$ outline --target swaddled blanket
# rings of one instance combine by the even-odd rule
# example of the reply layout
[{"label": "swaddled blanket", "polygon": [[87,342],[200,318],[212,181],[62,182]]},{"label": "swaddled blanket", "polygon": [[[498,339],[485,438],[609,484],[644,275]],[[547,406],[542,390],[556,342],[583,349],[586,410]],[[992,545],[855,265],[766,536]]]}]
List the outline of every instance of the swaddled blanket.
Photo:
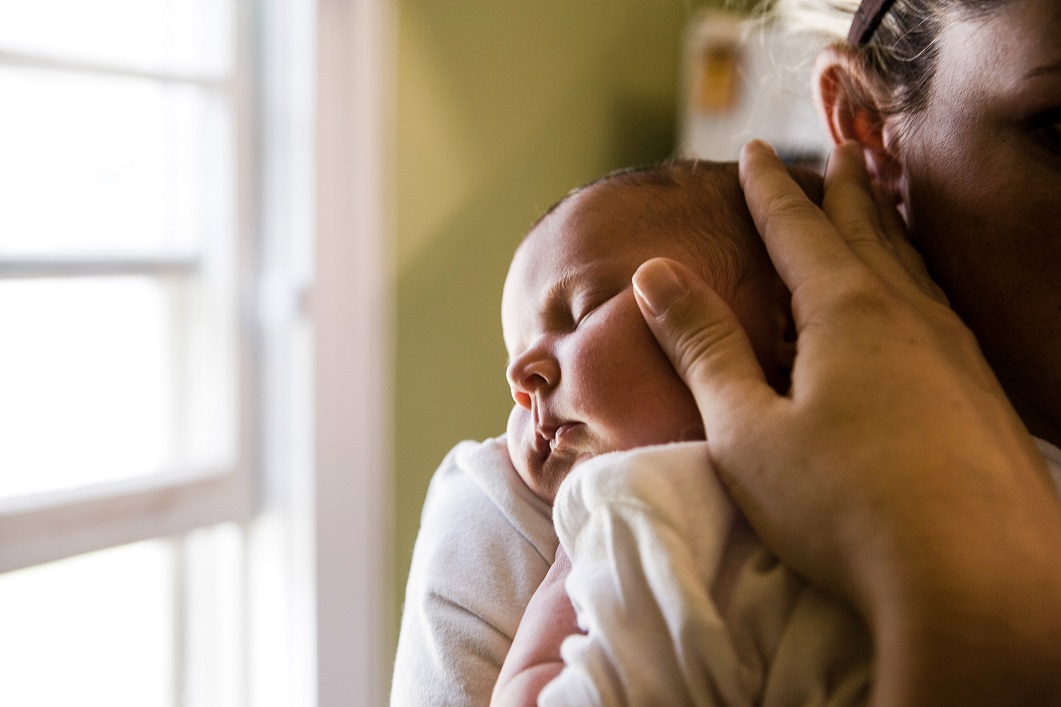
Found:
[{"label": "swaddled blanket", "polygon": [[852,705],[865,703],[871,678],[871,649],[867,629],[846,605],[815,588],[778,562],[744,523],[712,470],[705,443],[682,443],[604,455],[583,463],[563,482],[554,507],[554,525],[573,562],[567,586],[585,634],[567,638],[561,648],[566,667],[540,696],[540,705],[764,705]]},{"label": "swaddled blanket", "polygon": [[[761,705],[765,707],[865,704],[872,677],[871,650],[867,628],[846,605],[805,582],[768,551],[739,515],[714,472],[704,443],[682,443],[609,454],[586,461],[562,483],[553,511],[556,530],[573,563],[566,586],[586,635],[570,636],[561,647],[566,668],[540,695],[539,705]],[[1061,491],[1061,449],[1037,439],[1056,487]]]}]

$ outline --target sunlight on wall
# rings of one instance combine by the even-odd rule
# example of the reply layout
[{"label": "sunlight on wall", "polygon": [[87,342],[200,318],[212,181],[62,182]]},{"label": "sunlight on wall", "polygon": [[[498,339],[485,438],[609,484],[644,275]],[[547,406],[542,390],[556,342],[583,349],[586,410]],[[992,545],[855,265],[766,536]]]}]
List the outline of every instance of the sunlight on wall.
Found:
[{"label": "sunlight on wall", "polygon": [[475,136],[471,132],[466,106],[461,105],[443,70],[424,50],[427,43],[422,37],[430,31],[419,24],[415,15],[404,15],[401,30],[405,50],[402,55],[403,75],[407,80],[400,83],[399,99],[405,112],[416,115],[431,116],[429,120],[419,121],[417,130],[403,133],[402,153],[415,157],[415,169],[408,171],[408,190],[431,196],[418,200],[417,208],[402,211],[400,217],[404,224],[403,235],[396,243],[396,258],[399,271],[420,252],[429,247],[428,241],[434,233],[433,225],[449,222],[463,205],[474,198],[479,185],[475,183],[485,167],[483,156],[474,149]]}]

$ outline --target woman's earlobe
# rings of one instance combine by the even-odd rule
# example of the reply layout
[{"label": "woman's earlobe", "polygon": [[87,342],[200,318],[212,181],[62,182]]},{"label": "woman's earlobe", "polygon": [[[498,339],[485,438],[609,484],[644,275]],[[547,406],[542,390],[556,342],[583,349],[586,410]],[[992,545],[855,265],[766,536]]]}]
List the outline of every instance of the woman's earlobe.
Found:
[{"label": "woman's earlobe", "polygon": [[895,119],[887,114],[882,105],[882,91],[873,78],[868,76],[854,49],[844,43],[826,47],[818,54],[814,69],[814,95],[819,114],[835,145],[849,140],[862,144],[867,167],[872,177],[897,199],[901,193],[902,170],[895,151]]},{"label": "woman's earlobe", "polygon": [[899,152],[897,148],[898,140],[894,121],[887,121],[882,131],[882,145],[880,149],[866,151],[867,163],[867,169],[891,200],[902,212],[906,201],[906,172],[901,161],[898,156]]}]

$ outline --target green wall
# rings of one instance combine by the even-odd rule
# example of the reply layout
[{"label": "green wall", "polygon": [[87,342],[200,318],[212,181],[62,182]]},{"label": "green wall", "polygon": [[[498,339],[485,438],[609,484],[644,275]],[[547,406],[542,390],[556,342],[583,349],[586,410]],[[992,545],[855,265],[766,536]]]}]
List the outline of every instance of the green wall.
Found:
[{"label": "green wall", "polygon": [[396,216],[397,304],[396,419],[396,585],[402,593],[428,479],[448,449],[461,439],[480,439],[503,433],[511,403],[504,377],[505,358],[499,314],[502,283],[516,243],[539,214],[571,188],[615,168],[666,158],[675,144],[678,71],[682,33],[688,17],[700,3],[681,0],[398,0]]}]

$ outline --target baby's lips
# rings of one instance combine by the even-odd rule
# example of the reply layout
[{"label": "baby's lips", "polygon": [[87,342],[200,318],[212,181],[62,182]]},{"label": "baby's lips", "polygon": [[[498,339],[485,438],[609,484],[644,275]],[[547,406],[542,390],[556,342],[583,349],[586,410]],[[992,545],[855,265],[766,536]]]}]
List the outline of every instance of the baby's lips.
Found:
[{"label": "baby's lips", "polygon": [[574,427],[573,423],[564,423],[559,425],[554,429],[551,441],[551,445],[554,449],[563,444],[568,434]]}]

